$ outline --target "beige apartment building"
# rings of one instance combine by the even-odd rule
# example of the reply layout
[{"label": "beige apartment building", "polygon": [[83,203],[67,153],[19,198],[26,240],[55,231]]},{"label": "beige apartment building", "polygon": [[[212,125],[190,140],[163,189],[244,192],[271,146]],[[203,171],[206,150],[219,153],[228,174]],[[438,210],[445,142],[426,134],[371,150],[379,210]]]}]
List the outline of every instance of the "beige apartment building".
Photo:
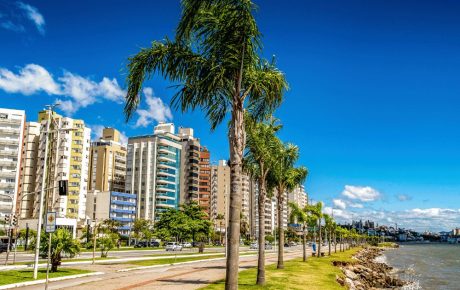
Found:
[{"label": "beige apartment building", "polygon": [[24,139],[22,151],[20,184],[21,190],[18,197],[17,207],[21,219],[27,218],[26,219],[32,218],[33,214],[34,200],[34,196],[37,166],[38,156],[38,148],[40,136],[40,123],[36,122],[27,122],[25,128]]},{"label": "beige apartment building", "polygon": [[200,149],[201,147],[199,139],[194,137],[194,132],[192,128],[179,128],[178,135],[180,139],[182,146],[181,162],[180,166],[181,170],[180,183],[180,199],[181,203],[192,201],[199,202],[199,187],[200,165]]},{"label": "beige apartment building", "polygon": [[[35,192],[45,191],[46,199],[45,205],[50,209],[57,212],[58,217],[78,220],[82,220],[86,218],[86,199],[88,183],[88,171],[91,128],[86,127],[83,120],[74,119],[62,116],[49,110],[40,111],[38,119],[41,127],[38,148],[35,185]],[[57,186],[59,180],[68,180],[68,196],[59,196]],[[35,193],[34,212],[33,217],[38,217],[40,195]],[[49,132],[45,132],[49,121]]]},{"label": "beige apartment building", "polygon": [[96,190],[104,192],[109,191],[124,192],[125,188],[127,148],[120,143],[120,132],[113,128],[104,128],[103,130],[102,137],[97,141],[91,143],[89,168],[88,183],[88,190]]},{"label": "beige apartment building", "polygon": [[213,222],[216,230],[220,227],[221,220],[218,220],[219,215],[220,216],[224,217],[224,223],[226,228],[227,225],[228,207],[230,188],[230,168],[227,164],[225,160],[220,160],[217,165],[212,165],[211,168],[211,219]]}]

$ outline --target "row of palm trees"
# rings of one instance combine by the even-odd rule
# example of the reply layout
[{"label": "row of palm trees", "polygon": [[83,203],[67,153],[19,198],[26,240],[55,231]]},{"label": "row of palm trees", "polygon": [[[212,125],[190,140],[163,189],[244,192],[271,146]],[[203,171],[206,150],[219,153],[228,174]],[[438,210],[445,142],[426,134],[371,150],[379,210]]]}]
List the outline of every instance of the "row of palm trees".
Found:
[{"label": "row of palm trees", "polygon": [[[275,59],[267,60],[262,57],[262,46],[261,35],[254,16],[256,8],[252,0],[181,0],[182,12],[173,38],[167,37],[159,41],[154,41],[150,47],[142,49],[128,60],[127,89],[125,110],[126,122],[134,115],[141,100],[141,93],[144,82],[154,76],[160,76],[172,82],[176,91],[172,99],[173,108],[183,111],[199,109],[204,112],[213,131],[220,123],[228,120],[228,133],[231,180],[229,211],[229,222],[227,239],[228,251],[226,266],[226,289],[238,289],[238,273],[242,194],[241,183],[244,169],[257,179],[259,191],[258,203],[259,219],[259,251],[257,284],[265,284],[265,266],[264,205],[267,197],[275,195],[277,200],[279,244],[277,268],[284,268],[283,252],[284,234],[282,219],[285,201],[285,192],[291,190],[305,180],[307,173],[306,168],[294,166],[299,156],[298,146],[283,142],[275,136],[281,126],[271,117],[274,111],[282,102],[284,93],[288,88],[284,74],[276,66]],[[315,211],[316,217],[321,218],[322,212]]]}]

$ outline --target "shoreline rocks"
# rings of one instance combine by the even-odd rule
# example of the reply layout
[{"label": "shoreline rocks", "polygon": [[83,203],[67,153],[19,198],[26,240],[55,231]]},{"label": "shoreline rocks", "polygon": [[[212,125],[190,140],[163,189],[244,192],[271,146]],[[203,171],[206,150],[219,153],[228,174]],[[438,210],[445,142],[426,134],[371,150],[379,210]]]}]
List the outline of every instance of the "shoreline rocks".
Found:
[{"label": "shoreline rocks", "polygon": [[382,255],[383,249],[377,248],[365,248],[352,257],[356,260],[352,262],[345,262],[337,261],[333,262],[335,266],[341,267],[344,277],[337,276],[337,281],[342,285],[346,286],[350,289],[362,290],[369,289],[400,289],[409,283],[400,279],[394,275],[392,273],[393,268],[384,263],[377,262],[376,258]]}]

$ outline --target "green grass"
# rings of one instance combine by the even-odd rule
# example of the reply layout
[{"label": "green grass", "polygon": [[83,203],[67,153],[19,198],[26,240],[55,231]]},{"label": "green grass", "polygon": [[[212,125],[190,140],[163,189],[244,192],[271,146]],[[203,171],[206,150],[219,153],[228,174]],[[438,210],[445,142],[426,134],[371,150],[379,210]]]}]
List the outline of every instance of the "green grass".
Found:
[{"label": "green grass", "polygon": [[[322,258],[309,257],[306,263],[300,259],[289,260],[285,262],[285,269],[280,270],[276,269],[276,263],[266,267],[266,285],[262,287],[255,285],[257,269],[255,268],[239,272],[239,289],[289,289],[328,290],[342,290],[346,289],[336,282],[336,275],[343,275],[340,269],[332,264],[333,261],[341,261],[348,262],[352,261],[351,256],[361,248],[356,248],[342,253],[333,254]],[[207,290],[224,289],[224,281],[219,281],[215,283],[203,288]]]},{"label": "green grass", "polygon": [[[217,255],[205,256],[196,256],[194,255],[189,257],[175,258],[172,256],[169,258],[160,259],[152,260],[134,261],[126,262],[125,264],[140,266],[164,265],[190,261],[205,260],[225,257],[225,255],[223,254],[215,254]],[[253,253],[241,253],[240,256],[251,255],[255,254]],[[182,254],[177,254],[180,255]]]},{"label": "green grass", "polygon": [[378,247],[394,248],[398,247],[398,244],[391,242],[381,242],[383,243],[378,243]]},{"label": "green grass", "polygon": [[[0,272],[0,285],[3,285],[35,280],[33,278],[33,270],[11,270],[9,271],[4,271]],[[49,277],[52,278],[67,276],[71,275],[84,274],[92,271],[75,269],[61,268],[57,272],[49,273]],[[38,279],[46,279],[46,269],[40,269],[38,272]]]}]

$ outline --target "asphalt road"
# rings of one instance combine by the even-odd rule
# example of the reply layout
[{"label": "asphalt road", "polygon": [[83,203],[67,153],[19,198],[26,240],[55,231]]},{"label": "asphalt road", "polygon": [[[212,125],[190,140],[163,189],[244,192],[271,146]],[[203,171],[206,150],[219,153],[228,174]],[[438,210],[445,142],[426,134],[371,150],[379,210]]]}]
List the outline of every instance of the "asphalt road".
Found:
[{"label": "asphalt road", "polygon": [[[163,249],[156,249],[152,248],[152,250],[133,250],[111,251],[109,253],[109,257],[123,258],[140,257],[156,255],[162,255],[174,253]],[[34,262],[34,254],[30,253],[18,252],[16,254],[16,262],[22,263],[27,262]],[[224,252],[225,248],[220,247],[218,248],[214,248],[205,248],[205,253],[213,253]],[[80,259],[88,259],[92,258],[93,252],[83,252],[75,258]],[[185,248],[181,251],[176,252],[182,254],[193,252],[198,252],[198,248]],[[6,253],[2,253],[0,256],[0,265],[4,265],[6,257]],[[9,265],[11,265],[13,260],[13,253],[10,253],[9,260]],[[245,251],[248,250],[248,247],[240,247],[241,251]],[[100,257],[100,252],[96,250],[96,257]],[[72,261],[72,259],[63,259],[63,261]]]}]

